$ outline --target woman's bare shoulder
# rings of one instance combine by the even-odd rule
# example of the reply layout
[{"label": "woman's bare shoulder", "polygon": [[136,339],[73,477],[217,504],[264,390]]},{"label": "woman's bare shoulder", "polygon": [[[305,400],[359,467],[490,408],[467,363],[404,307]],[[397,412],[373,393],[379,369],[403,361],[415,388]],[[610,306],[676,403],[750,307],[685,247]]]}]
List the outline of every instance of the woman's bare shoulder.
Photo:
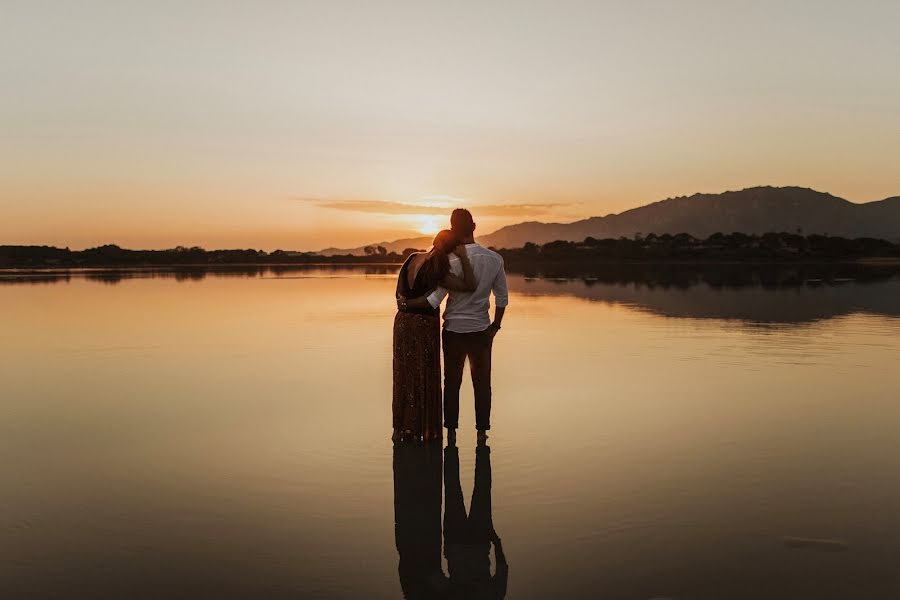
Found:
[{"label": "woman's bare shoulder", "polygon": [[409,286],[413,286],[420,270],[425,264],[430,254],[426,252],[417,252],[411,254],[404,265],[406,267],[407,279]]},{"label": "woman's bare shoulder", "polygon": [[403,262],[403,266],[411,265],[418,262],[422,260],[422,258],[428,253],[422,252],[413,252],[406,256]]}]

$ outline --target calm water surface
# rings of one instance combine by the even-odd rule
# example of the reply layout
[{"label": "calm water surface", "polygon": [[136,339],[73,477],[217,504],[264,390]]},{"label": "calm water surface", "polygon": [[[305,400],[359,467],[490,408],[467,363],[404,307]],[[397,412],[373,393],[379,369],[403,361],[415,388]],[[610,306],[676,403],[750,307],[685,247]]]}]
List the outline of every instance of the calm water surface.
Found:
[{"label": "calm water surface", "polygon": [[[137,273],[127,278],[78,274],[61,279],[8,277],[0,286],[0,596],[7,598],[401,598],[398,547],[440,553],[441,452],[419,448],[395,455],[390,439],[392,270],[323,269],[184,277]],[[900,585],[900,280],[769,287],[658,286],[528,278],[512,275],[510,308],[494,350],[494,428],[490,441],[492,519],[509,561],[508,598],[897,598]],[[475,454],[471,384],[463,387],[458,473],[467,504],[473,486]],[[793,544],[791,538],[831,539],[839,544]],[[437,493],[415,491],[422,481],[437,482]]]}]

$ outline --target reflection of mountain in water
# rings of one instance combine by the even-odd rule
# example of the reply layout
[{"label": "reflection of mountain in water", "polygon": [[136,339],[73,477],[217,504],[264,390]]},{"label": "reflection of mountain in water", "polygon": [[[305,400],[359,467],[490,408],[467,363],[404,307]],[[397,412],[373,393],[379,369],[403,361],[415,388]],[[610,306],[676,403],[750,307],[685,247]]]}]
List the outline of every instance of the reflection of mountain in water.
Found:
[{"label": "reflection of mountain in water", "polygon": [[[571,296],[590,300],[631,306],[669,317],[727,319],[761,323],[807,323],[854,313],[866,313],[900,317],[900,266],[876,266],[851,263],[813,264],[793,264],[611,263],[596,267],[586,272],[580,267],[542,265],[539,271],[509,274],[510,290],[523,294]],[[162,278],[188,282],[207,278],[294,278],[343,276],[347,275],[390,276],[396,273],[397,265],[317,265],[281,266],[268,266],[106,269],[14,270],[0,271],[0,284],[47,284],[68,282],[77,277],[112,285],[128,279]]]},{"label": "reflection of mountain in water", "polygon": [[824,268],[807,267],[782,270],[742,268],[737,272],[732,269],[705,271],[694,268],[687,270],[670,265],[662,270],[651,272],[620,269],[599,273],[539,278],[510,274],[509,281],[511,291],[533,295],[565,295],[595,301],[632,306],[668,317],[729,319],[761,323],[805,323],[856,313],[867,313],[900,317],[900,278],[892,270],[847,266]]}]

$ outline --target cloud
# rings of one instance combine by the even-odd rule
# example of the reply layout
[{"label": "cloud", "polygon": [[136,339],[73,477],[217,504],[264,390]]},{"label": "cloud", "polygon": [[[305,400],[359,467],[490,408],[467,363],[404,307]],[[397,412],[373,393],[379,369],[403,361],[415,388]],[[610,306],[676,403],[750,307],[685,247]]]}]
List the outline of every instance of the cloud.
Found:
[{"label": "cloud", "polygon": [[[448,215],[453,208],[462,207],[470,209],[476,216],[502,217],[507,216],[540,215],[551,213],[558,208],[570,206],[572,204],[558,203],[496,204],[479,205],[470,203],[462,199],[452,199],[448,202],[447,197],[428,196],[429,204],[422,205],[382,200],[342,200],[302,199],[314,203],[323,208],[364,213],[403,215]],[[436,201],[441,205],[435,205]]]}]

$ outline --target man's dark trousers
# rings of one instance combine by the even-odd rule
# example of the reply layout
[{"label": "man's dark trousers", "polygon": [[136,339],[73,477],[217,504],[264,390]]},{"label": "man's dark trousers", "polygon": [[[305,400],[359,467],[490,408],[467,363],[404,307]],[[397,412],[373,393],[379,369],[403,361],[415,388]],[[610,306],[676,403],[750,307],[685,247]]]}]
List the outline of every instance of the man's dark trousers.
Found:
[{"label": "man's dark trousers", "polygon": [[490,430],[491,394],[491,356],[494,333],[490,326],[485,331],[470,333],[455,333],[444,329],[442,337],[445,373],[444,382],[444,426],[450,429],[458,429],[459,411],[459,395],[466,358],[468,357],[474,390],[475,401],[476,429],[483,430]]}]

